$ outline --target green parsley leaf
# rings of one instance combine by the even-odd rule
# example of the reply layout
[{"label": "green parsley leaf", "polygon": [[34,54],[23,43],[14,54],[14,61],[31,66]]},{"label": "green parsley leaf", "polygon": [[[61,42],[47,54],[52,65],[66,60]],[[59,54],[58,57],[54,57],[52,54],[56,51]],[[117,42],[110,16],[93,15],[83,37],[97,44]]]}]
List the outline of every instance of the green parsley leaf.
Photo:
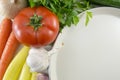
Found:
[{"label": "green parsley leaf", "polygon": [[85,26],[87,26],[89,21],[92,17],[92,12],[88,11],[86,11],[86,17]]},{"label": "green parsley leaf", "polygon": [[76,16],[74,16],[73,19],[73,24],[77,25],[78,21],[79,23],[79,18]]}]

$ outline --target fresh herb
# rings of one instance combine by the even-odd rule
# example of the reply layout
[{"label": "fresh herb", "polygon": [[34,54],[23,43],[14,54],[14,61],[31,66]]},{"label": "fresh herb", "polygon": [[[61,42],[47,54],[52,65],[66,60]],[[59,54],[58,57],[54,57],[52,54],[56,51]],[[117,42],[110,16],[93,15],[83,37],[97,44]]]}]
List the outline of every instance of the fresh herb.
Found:
[{"label": "fresh herb", "polygon": [[[60,30],[61,30],[66,26],[71,26],[71,24],[75,24],[76,25],[79,21],[78,13],[79,15],[80,13],[85,11],[91,8],[90,7],[90,6],[88,1],[86,0],[29,0],[30,6],[32,7],[39,6],[41,5],[46,7],[56,14],[58,16],[60,23]],[[87,25],[89,21],[92,16],[92,13],[87,11],[86,14],[86,20],[85,25]]]},{"label": "fresh herb", "polygon": [[88,11],[86,11],[86,18],[85,25],[87,26],[89,21],[92,17],[92,12]]}]

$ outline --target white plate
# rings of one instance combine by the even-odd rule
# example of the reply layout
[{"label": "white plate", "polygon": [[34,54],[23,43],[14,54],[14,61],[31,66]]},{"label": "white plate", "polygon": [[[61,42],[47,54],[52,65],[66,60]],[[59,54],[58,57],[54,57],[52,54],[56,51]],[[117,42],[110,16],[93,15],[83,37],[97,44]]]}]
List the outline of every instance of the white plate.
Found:
[{"label": "white plate", "polygon": [[[120,80],[120,9],[107,7],[98,7],[100,8],[96,8],[89,10],[93,12],[93,17],[90,21],[87,27],[85,26],[84,25],[85,19],[85,15],[82,16],[78,25],[77,26],[73,26],[70,28],[66,28],[64,29],[62,34],[60,34],[56,44],[57,46],[60,40],[60,45],[64,43],[64,44],[61,50],[57,53],[52,55],[50,67],[50,72],[49,70],[51,80]],[[62,40],[61,38],[62,36]]]}]

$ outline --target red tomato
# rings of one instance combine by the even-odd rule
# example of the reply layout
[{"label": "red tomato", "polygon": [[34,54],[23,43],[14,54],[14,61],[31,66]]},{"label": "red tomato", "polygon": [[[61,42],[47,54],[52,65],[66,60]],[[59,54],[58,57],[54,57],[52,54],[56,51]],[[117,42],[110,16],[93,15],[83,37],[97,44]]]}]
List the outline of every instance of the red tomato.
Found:
[{"label": "red tomato", "polygon": [[15,35],[19,42],[20,42],[26,45],[31,46],[39,46],[39,47],[47,45],[53,42],[57,36],[57,35],[59,31],[59,21],[56,15],[47,9],[47,8],[40,6],[41,7],[29,8],[31,7],[26,8],[21,11],[20,12],[15,18],[13,22],[13,31],[15,34]]}]

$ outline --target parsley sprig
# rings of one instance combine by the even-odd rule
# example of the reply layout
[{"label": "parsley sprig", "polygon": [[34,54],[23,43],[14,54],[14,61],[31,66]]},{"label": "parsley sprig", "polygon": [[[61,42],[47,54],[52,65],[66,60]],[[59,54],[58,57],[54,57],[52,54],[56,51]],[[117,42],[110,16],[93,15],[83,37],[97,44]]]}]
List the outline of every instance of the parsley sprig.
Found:
[{"label": "parsley sprig", "polygon": [[[32,7],[39,6],[41,5],[46,7],[56,14],[58,16],[60,23],[60,30],[61,30],[66,26],[71,26],[71,24],[75,24],[76,25],[79,21],[78,13],[79,15],[80,13],[89,9],[90,9],[90,6],[88,1],[86,0],[29,0],[30,6]],[[86,20],[85,25],[87,25],[89,21],[92,16],[92,13],[88,11],[86,13]]]}]

